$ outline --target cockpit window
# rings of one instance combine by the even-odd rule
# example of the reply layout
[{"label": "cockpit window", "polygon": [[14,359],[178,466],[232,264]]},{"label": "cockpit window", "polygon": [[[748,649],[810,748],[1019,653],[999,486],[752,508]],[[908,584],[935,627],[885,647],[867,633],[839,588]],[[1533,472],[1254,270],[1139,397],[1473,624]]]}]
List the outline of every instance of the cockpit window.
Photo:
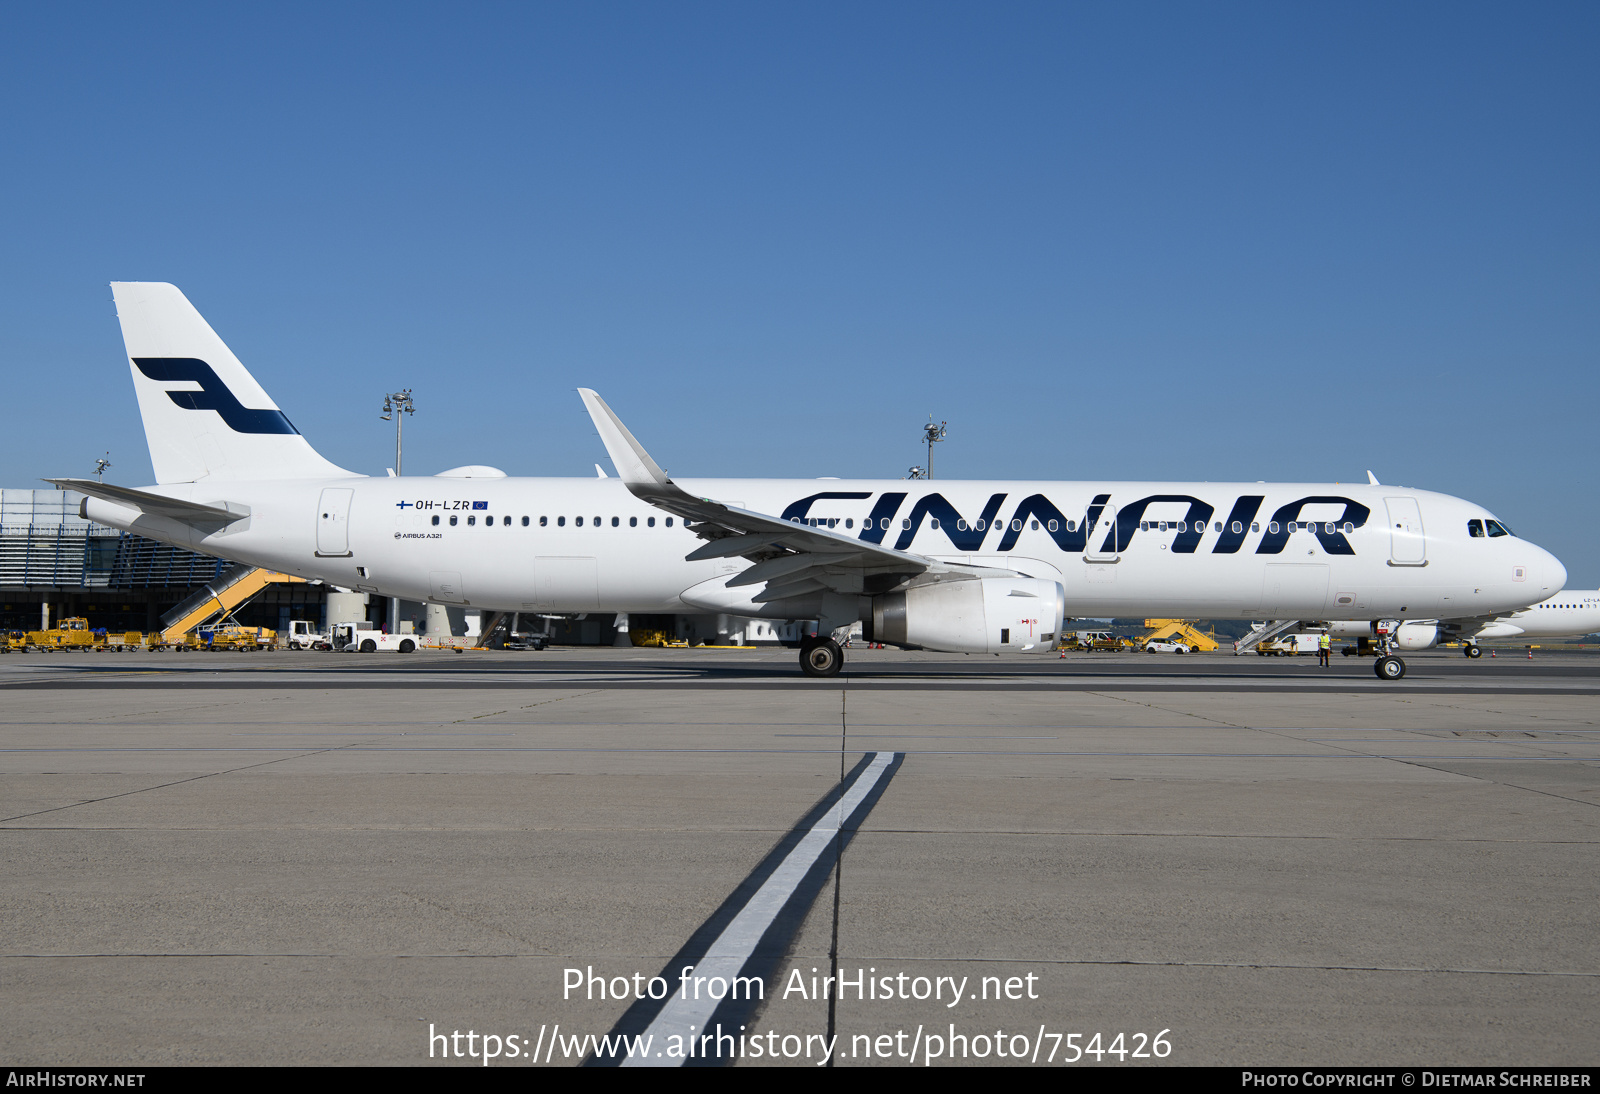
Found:
[{"label": "cockpit window", "polygon": [[1469,519],[1468,525],[1469,536],[1473,538],[1480,538],[1484,537],[1485,533],[1482,520],[1478,519]]},{"label": "cockpit window", "polygon": [[1488,536],[1491,538],[1514,535],[1510,529],[1495,520],[1487,520],[1486,523]]}]

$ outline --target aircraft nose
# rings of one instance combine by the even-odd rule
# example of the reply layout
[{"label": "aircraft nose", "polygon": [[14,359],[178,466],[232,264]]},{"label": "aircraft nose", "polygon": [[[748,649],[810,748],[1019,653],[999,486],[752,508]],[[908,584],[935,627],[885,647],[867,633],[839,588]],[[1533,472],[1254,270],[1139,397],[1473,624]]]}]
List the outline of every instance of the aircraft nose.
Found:
[{"label": "aircraft nose", "polygon": [[1541,581],[1542,591],[1547,595],[1551,595],[1564,589],[1567,579],[1567,571],[1563,563],[1551,553],[1539,547],[1534,576]]}]

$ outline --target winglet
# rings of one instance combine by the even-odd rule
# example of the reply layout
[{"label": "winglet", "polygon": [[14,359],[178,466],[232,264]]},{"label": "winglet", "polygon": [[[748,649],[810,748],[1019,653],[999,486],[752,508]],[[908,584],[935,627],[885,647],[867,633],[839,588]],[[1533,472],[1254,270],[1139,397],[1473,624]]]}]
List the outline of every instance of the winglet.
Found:
[{"label": "winglet", "polygon": [[1372,471],[1370,469],[1366,472],[1369,484],[1375,486],[1382,485]]},{"label": "winglet", "polygon": [[578,391],[622,480],[628,485],[639,484],[669,485],[670,480],[600,396],[593,389],[580,388]]}]

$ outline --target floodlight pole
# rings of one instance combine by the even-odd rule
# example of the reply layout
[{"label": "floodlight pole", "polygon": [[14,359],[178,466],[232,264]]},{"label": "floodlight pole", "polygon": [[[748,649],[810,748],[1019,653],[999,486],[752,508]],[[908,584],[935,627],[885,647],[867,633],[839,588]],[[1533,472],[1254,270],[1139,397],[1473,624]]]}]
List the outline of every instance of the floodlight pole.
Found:
[{"label": "floodlight pole", "polygon": [[930,414],[928,423],[923,427],[924,437],[927,445],[928,455],[926,466],[925,477],[929,479],[933,478],[932,469],[932,445],[945,439],[947,422],[941,421],[936,425],[933,421],[933,416]]},{"label": "floodlight pole", "polygon": [[400,392],[385,394],[381,420],[389,421],[392,415],[396,425],[396,443],[395,474],[398,478],[402,473],[402,432],[403,414],[414,414],[415,409],[412,397],[411,389],[402,389]]}]

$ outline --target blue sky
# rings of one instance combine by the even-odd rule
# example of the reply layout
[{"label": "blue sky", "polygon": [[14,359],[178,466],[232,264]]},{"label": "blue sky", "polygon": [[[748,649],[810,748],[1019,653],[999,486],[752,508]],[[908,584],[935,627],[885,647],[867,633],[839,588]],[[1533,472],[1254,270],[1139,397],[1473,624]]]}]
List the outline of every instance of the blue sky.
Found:
[{"label": "blue sky", "polygon": [[318,449],[342,465],[379,474],[392,460],[392,428],[377,418],[382,392],[411,386],[421,410],[407,422],[407,469],[416,474],[479,461],[519,474],[588,474],[604,453],[572,389],[597,388],[676,475],[899,476],[923,458],[918,429],[931,412],[951,425],[935,464],[942,477],[1358,480],[1363,474],[1476,499],[1565,560],[1574,586],[1600,585],[1590,407],[1597,393],[1600,183],[1600,9],[1593,5],[917,4],[10,6],[0,10],[4,231],[0,239],[0,352],[9,409],[0,483],[84,473],[109,448],[117,482],[145,483],[150,473],[107,282],[163,279],[180,285]]}]

